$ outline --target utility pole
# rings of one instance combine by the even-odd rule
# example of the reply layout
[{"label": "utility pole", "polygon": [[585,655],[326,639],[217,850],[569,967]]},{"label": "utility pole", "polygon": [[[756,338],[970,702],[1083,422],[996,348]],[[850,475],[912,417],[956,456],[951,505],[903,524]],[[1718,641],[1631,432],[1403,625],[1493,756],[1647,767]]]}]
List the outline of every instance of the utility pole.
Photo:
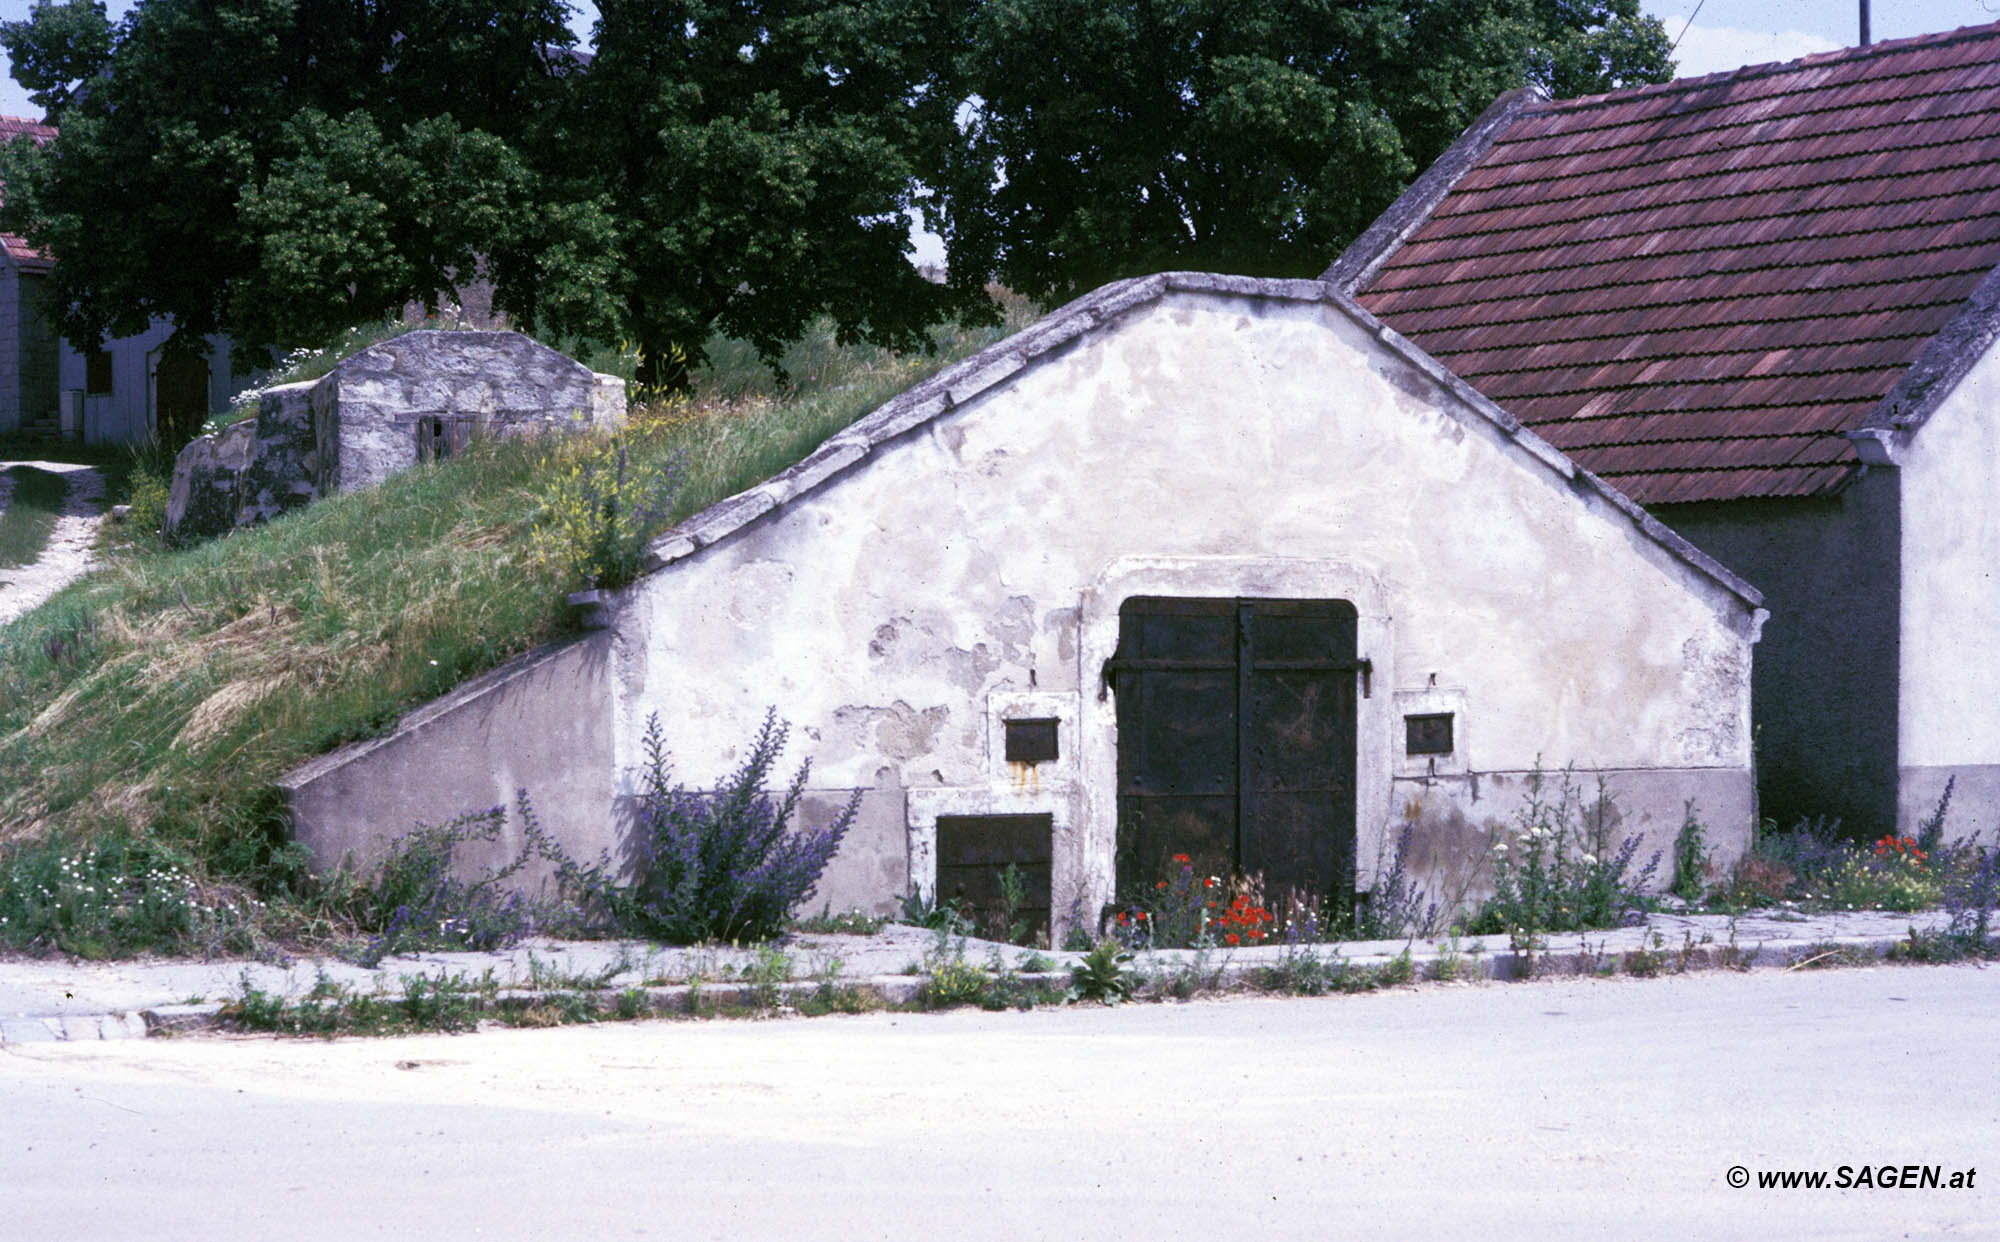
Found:
[{"label": "utility pole", "polygon": [[1859,46],[1869,46],[1871,42],[1870,31],[1870,0],[1859,0]]}]

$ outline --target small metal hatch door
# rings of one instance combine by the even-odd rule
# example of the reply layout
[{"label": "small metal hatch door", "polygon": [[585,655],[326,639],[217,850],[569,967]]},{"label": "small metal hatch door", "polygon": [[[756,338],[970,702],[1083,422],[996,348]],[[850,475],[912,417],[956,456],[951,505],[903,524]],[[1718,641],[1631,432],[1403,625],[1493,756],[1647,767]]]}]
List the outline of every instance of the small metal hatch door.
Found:
[{"label": "small metal hatch door", "polygon": [[1171,856],[1186,853],[1199,874],[1261,874],[1268,899],[1293,891],[1317,897],[1352,888],[1354,862],[1357,686],[1369,668],[1356,654],[1357,611],[1346,601],[1133,597],[1121,607],[1120,645],[1105,671],[1115,691],[1118,728],[1118,881],[1123,893],[1169,874]]}]

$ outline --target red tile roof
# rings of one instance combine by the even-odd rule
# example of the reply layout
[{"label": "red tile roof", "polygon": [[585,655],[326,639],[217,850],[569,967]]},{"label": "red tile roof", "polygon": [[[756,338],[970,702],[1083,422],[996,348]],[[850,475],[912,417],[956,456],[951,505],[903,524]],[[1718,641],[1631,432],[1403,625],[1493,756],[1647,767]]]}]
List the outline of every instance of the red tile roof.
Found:
[{"label": "red tile roof", "polygon": [[[51,264],[48,256],[28,245],[24,239],[9,233],[0,233],[0,249],[16,264],[31,271],[46,270]],[[0,116],[0,144],[25,135],[45,143],[56,135],[55,128],[22,118]]]},{"label": "red tile roof", "polygon": [[1356,300],[1568,454],[1643,504],[1821,493],[1844,483],[1859,460],[1844,433],[1859,428],[2000,262],[2000,23],[1588,98],[1519,101],[1512,116],[1461,141],[1481,147],[1455,181],[1411,189],[1416,208],[1442,192],[1419,226],[1362,238],[1326,277],[1359,281]]}]

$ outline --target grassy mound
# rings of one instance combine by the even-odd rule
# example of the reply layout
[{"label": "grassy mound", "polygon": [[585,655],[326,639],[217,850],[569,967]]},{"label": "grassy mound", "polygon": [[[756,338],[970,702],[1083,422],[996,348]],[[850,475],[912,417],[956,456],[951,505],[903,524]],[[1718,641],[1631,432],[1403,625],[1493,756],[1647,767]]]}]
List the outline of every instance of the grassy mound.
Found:
[{"label": "grassy mound", "polygon": [[[298,514],[179,552],[134,544],[109,550],[104,568],[0,632],[0,948],[77,951],[84,939],[50,932],[63,919],[45,913],[26,934],[20,914],[30,881],[46,890],[50,858],[132,854],[177,876],[198,909],[240,896],[256,934],[296,943],[313,933],[312,883],[289,846],[275,779],[310,756],[390,728],[403,713],[511,657],[564,634],[576,622],[563,596],[579,585],[537,548],[536,523],[550,479],[588,445],[516,441],[484,444],[441,465],[421,467],[364,493],[327,499]],[[746,349],[721,341],[690,398],[636,408],[626,442],[636,469],[680,462],[683,482],[668,520],[672,522],[782,470],[886,398],[1003,335],[1007,328],[939,330],[934,356],[898,356],[813,333],[783,360],[790,383],[780,389]],[[158,930],[134,937],[98,928],[87,942],[91,952],[198,949]],[[1009,327],[1028,316],[1014,306]]]}]

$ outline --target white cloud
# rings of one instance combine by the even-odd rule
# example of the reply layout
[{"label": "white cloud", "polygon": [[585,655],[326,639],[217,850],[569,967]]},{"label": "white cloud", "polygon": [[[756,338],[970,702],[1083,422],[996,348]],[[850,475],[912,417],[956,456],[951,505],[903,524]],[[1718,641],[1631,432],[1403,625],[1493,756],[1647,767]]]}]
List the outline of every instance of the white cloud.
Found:
[{"label": "white cloud", "polygon": [[[1843,45],[1813,33],[1797,30],[1768,33],[1726,27],[1697,25],[1687,27],[1674,53],[1677,77],[1691,77],[1734,70],[1742,66],[1794,60],[1811,54],[1835,50]],[[1677,29],[1677,24],[1670,19],[1666,24],[1670,37]]]}]

